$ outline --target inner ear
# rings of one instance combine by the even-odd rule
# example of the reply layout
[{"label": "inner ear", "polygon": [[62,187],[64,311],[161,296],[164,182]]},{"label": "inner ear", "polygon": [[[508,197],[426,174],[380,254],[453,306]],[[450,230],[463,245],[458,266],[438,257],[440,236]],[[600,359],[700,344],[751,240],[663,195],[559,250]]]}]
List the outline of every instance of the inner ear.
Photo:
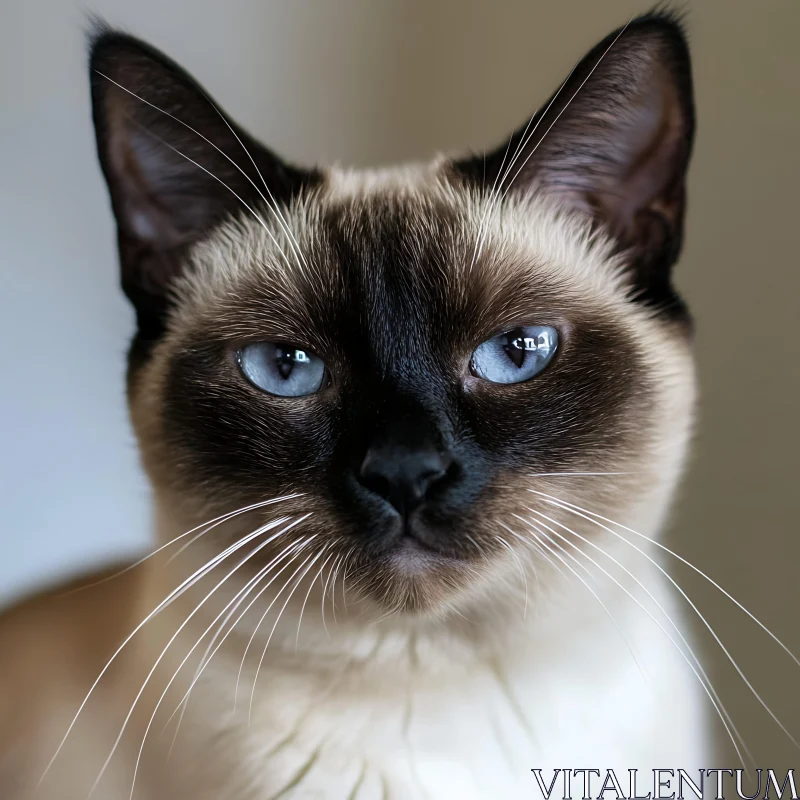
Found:
[{"label": "inner ear", "polygon": [[101,28],[91,41],[90,74],[93,109],[99,159],[106,179],[117,224],[123,287],[136,308],[141,336],[156,338],[162,330],[174,279],[185,269],[188,247],[205,237],[224,219],[243,214],[270,218],[269,206],[284,205],[311,183],[318,181],[317,173],[289,167],[232,122],[209,97],[199,84],[166,56],[130,36]]},{"label": "inner ear", "polygon": [[599,42],[580,62],[546,105],[502,146],[483,160],[474,158],[456,162],[456,170],[489,187],[496,185],[501,193],[548,192],[591,217],[614,237],[627,262],[635,295],[653,305],[676,307],[680,304],[671,289],[670,270],[680,252],[685,211],[685,181],[694,133],[694,114],[689,53],[680,23],[671,15],[658,13],[641,16]]}]

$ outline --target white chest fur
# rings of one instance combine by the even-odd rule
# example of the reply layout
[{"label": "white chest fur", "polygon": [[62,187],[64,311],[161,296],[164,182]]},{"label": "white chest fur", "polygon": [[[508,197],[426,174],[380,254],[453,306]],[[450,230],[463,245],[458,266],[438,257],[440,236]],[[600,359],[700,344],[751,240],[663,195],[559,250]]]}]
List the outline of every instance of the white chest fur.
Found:
[{"label": "white chest fur", "polygon": [[[468,639],[445,628],[420,631],[363,630],[343,648],[335,626],[330,640],[312,617],[304,625],[300,652],[294,653],[294,639],[264,663],[255,691],[252,716],[247,720],[248,686],[242,703],[224,727],[236,746],[230,749],[241,788],[250,787],[254,798],[417,798],[456,799],[542,797],[531,770],[595,768],[626,774],[628,769],[701,768],[707,759],[702,688],[681,654],[660,627],[629,598],[607,586],[593,586],[606,609],[589,592],[576,589],[566,621],[564,603],[559,604],[556,626],[545,609],[514,626],[503,647],[485,647]],[[675,619],[657,575],[645,575],[647,587]],[[647,606],[676,642],[680,639],[661,612]]]}]

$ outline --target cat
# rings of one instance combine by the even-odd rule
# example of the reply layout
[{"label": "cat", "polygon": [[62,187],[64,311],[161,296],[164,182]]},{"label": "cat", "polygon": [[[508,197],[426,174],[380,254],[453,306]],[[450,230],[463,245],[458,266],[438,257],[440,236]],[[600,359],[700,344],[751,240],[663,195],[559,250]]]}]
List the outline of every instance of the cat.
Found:
[{"label": "cat", "polygon": [[694,768],[709,766],[713,696],[688,641],[656,545],[690,440],[695,396],[691,318],[670,277],[681,248],[694,119],[690,57],[681,21],[659,10],[636,18],[592,48],[538,113],[496,150],[389,169],[304,169],[285,163],[236,126],[183,69],[144,42],[104,27],[91,37],[90,76],[98,154],[117,224],[122,286],[137,315],[126,383],[131,417],[153,493],[158,548],[142,561],[87,577],[18,604],[0,619],[0,794],[4,800],[98,798],[259,798],[526,798],[540,796],[532,770]]}]

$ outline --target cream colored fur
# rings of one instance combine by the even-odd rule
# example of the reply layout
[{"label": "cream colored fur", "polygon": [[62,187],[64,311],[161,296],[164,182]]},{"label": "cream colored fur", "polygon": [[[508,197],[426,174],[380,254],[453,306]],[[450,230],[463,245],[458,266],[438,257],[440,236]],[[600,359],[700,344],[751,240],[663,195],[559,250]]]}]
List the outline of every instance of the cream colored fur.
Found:
[{"label": "cream colored fur", "polygon": [[[383,618],[349,586],[346,607],[340,574],[334,584],[335,614],[329,590],[323,625],[321,582],[295,593],[273,635],[256,684],[253,679],[271,624],[259,628],[234,697],[244,647],[271,595],[265,594],[214,656],[192,691],[169,757],[178,716],[166,723],[188,689],[209,637],[189,657],[161,704],[144,745],[134,796],[146,800],[267,800],[274,798],[509,800],[540,797],[531,769],[592,768],[617,770],[711,766],[706,709],[711,707],[673,623],[686,635],[669,581],[631,543],[661,562],[660,552],[630,531],[610,525],[618,536],[531,493],[526,503],[586,539],[562,545],[579,560],[542,554],[512,538],[512,549],[435,611]],[[227,570],[222,568],[148,622],[114,662],[87,704],[41,785],[37,785],[85,694],[117,646],[171,590],[222,547],[206,536],[173,561],[157,557],[121,577],[76,592],[38,597],[0,619],[0,798],[85,800],[132,703],[164,646]],[[522,258],[545,279],[568,284],[572,301],[610,315],[629,333],[655,390],[637,450],[606,460],[603,452],[591,454],[597,471],[624,473],[603,478],[527,477],[527,486],[618,521],[647,537],[658,537],[682,466],[694,403],[694,376],[689,344],[675,328],[624,297],[620,265],[605,238],[589,235],[587,223],[539,194],[490,206],[447,185],[432,167],[385,173],[334,172],[313,202],[293,210],[287,220],[302,248],[314,231],[314,202],[340,202],[392,188],[459,208],[464,243],[475,242],[478,222],[485,218],[486,246],[499,261]],[[286,265],[260,222],[242,215],[196,252],[198,272],[181,287],[182,302],[168,335],[155,351],[132,398],[133,416],[155,491],[158,542],[165,543],[203,521],[201,496],[185,498],[160,471],[161,442],[155,441],[166,360],[187,334],[217,314],[226,291],[263,279],[292,281],[293,264]],[[140,745],[159,698],[187,653],[242,585],[235,576],[195,613],[154,671],[96,791],[101,800],[128,798]],[[266,226],[285,250],[289,243],[277,222],[265,214]],[[608,559],[597,548],[618,560],[643,586]],[[454,281],[471,279],[468,262]],[[614,576],[630,594],[617,587],[597,564]],[[302,513],[303,501],[296,500],[290,513]]]}]

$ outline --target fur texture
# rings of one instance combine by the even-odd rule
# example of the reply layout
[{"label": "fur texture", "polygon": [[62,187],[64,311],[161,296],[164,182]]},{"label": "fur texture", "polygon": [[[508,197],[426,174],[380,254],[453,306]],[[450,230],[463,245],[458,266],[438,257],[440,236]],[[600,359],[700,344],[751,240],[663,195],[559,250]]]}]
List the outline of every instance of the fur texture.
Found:
[{"label": "fur texture", "polygon": [[[688,315],[669,278],[682,241],[685,178],[694,125],[688,52],[679,26],[669,15],[647,15],[613,34],[585,57],[552,101],[494,155],[377,171],[303,170],[286,166],[225,118],[196,84],[168,59],[129,37],[104,30],[92,45],[93,93],[99,152],[119,227],[123,286],[137,309],[139,330],[131,352],[128,387],[133,422],[153,488],[159,545],[174,542],[125,576],[23,605],[0,621],[0,636],[18,654],[40,647],[64,677],[26,711],[8,694],[1,735],[0,786],[10,799],[39,796],[84,798],[124,727],[96,791],[106,799],[135,795],[150,798],[522,798],[537,792],[530,769],[701,767],[707,755],[703,687],[650,541],[659,533],[685,457],[695,397]],[[560,339],[553,363],[529,381],[502,385],[478,378],[470,356],[481,341],[530,325],[552,325]],[[302,397],[274,396],[245,379],[236,355],[251,342],[285,342],[324,361],[327,378],[318,392]],[[447,461],[418,505],[399,511],[364,475],[365,453],[390,462],[432,452]],[[19,687],[28,704],[37,682],[20,654],[3,671],[4,685]],[[63,742],[58,743],[102,667],[124,642]]]}]

